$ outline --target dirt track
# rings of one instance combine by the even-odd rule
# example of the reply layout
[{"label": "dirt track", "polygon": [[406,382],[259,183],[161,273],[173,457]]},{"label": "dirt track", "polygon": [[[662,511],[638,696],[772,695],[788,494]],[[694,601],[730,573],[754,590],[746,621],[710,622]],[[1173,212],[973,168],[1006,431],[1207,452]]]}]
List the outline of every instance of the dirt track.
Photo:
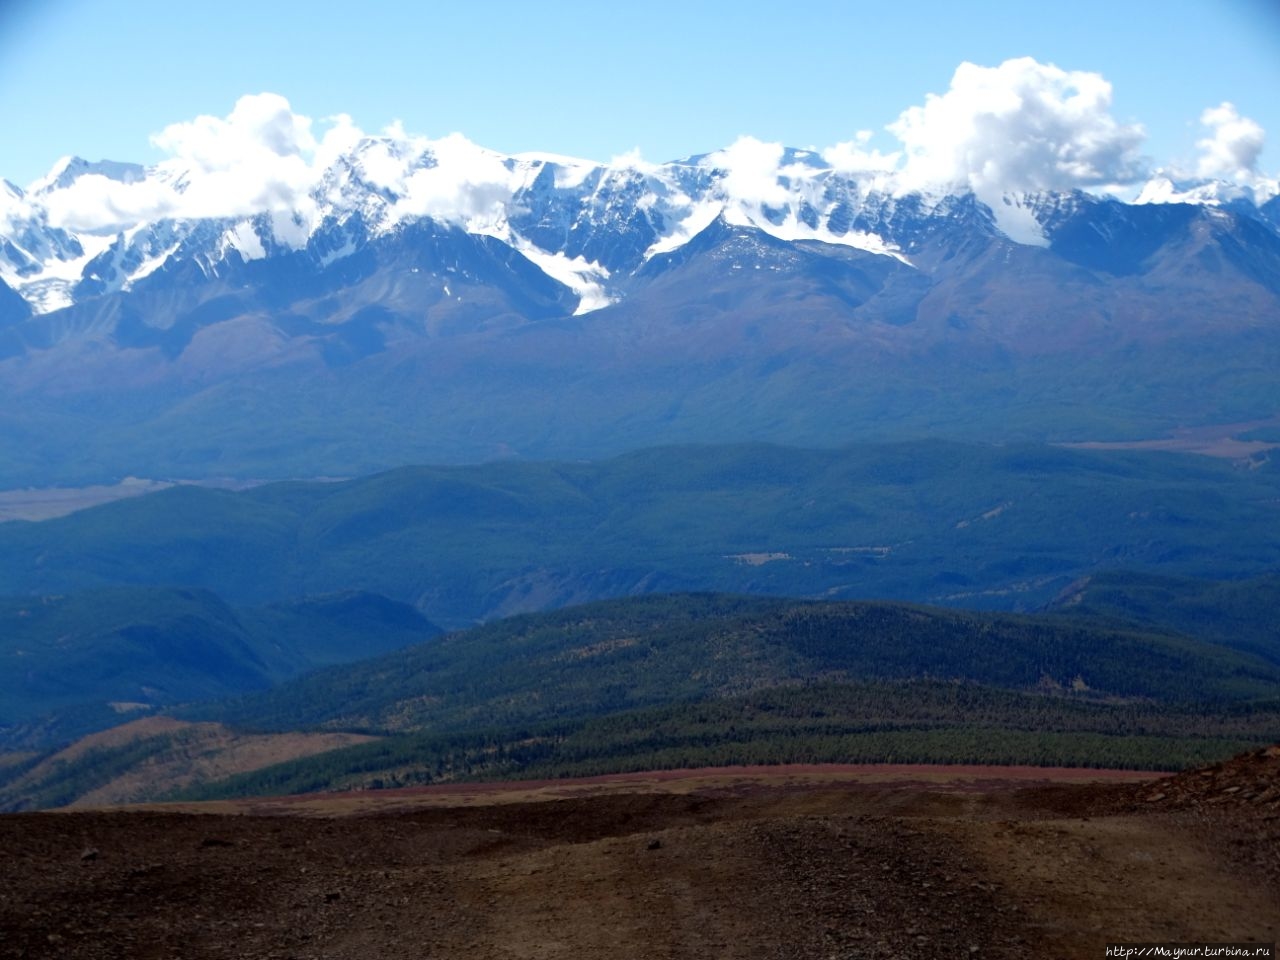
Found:
[{"label": "dirt track", "polygon": [[1159,787],[1127,783],[1038,785],[1016,780],[789,775],[655,780],[380,796],[257,805],[259,813],[217,815],[153,810],[28,814],[0,816],[0,957],[137,958],[444,958],[1102,957],[1106,941],[1276,940],[1280,927],[1280,821],[1265,792],[1226,792],[1252,775],[1218,777]]}]

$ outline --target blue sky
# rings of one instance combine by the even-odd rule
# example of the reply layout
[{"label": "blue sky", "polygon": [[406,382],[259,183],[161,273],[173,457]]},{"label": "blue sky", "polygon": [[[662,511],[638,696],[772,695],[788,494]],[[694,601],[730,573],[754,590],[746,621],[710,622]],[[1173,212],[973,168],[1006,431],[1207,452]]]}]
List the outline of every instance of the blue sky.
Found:
[{"label": "blue sky", "polygon": [[1121,125],[1142,124],[1141,151],[1156,165],[1195,165],[1203,111],[1226,101],[1270,134],[1257,166],[1272,177],[1280,167],[1280,4],[1274,0],[1162,0],[1158,3],[1084,0],[1072,4],[863,2],[820,0],[791,5],[655,0],[629,7],[576,0],[348,3],[224,0],[216,4],[178,4],[168,0],[10,0],[0,6],[0,175],[25,186],[64,155],[156,162],[166,155],[148,140],[168,125],[206,114],[225,117],[242,95],[272,91],[287,98],[295,112],[317,119],[343,112],[371,133],[398,119],[409,132],[438,137],[457,130],[477,143],[504,152],[540,150],[604,160],[636,148],[653,163],[725,147],[742,134],[795,146],[828,146],[873,131],[862,146],[890,151],[902,146],[884,127],[931,94],[945,94],[962,61],[993,67],[1017,56],[1101,76],[1113,86],[1109,114]]}]

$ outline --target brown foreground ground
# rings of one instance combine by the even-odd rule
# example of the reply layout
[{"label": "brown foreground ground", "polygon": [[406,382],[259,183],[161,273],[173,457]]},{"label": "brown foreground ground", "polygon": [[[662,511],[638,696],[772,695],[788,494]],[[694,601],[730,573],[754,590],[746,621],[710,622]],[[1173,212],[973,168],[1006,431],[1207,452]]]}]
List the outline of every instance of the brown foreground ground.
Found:
[{"label": "brown foreground ground", "polygon": [[187,807],[0,815],[0,958],[172,958],[590,958],[1103,957],[1106,941],[1275,941],[1280,930],[1280,747],[1201,772],[1160,779],[1128,773],[1088,783],[1089,772],[966,768],[807,768],[743,769],[552,783],[446,788]]}]

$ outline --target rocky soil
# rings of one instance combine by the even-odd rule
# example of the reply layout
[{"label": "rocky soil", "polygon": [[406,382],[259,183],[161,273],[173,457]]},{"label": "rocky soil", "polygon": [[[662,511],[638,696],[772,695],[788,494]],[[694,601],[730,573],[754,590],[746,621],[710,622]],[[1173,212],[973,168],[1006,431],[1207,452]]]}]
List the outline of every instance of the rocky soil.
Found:
[{"label": "rocky soil", "polygon": [[260,804],[206,813],[155,808],[0,815],[0,958],[217,958],[619,958],[765,958],[1102,957],[1106,941],[1275,941],[1280,933],[1280,823],[1275,811],[1280,749],[1244,757],[1209,771],[1141,783],[1035,783],[1022,780],[704,778],[683,789],[637,779],[548,793],[508,788],[433,794],[420,803],[405,795],[363,795],[359,804]]}]

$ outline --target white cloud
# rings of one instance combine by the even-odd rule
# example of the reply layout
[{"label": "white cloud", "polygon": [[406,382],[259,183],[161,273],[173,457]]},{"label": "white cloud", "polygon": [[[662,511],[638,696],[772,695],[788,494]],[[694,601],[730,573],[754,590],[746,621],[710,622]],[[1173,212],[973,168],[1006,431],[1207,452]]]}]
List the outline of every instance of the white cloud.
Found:
[{"label": "white cloud", "polygon": [[151,138],[154,145],[206,172],[236,170],[249,161],[271,161],[272,157],[287,160],[314,150],[316,143],[310,131],[311,119],[293,113],[288,101],[277,93],[242,96],[226,119],[202,115],[191,121],[172,124]]},{"label": "white cloud", "polygon": [[67,188],[50,193],[44,200],[49,223],[53,226],[77,231],[94,232],[118,232],[144,221],[177,216],[183,205],[183,197],[169,184],[147,179],[127,185],[98,174],[89,174],[78,178]]},{"label": "white cloud", "polygon": [[1202,177],[1226,179],[1247,184],[1256,178],[1258,160],[1265,141],[1265,133],[1262,127],[1252,119],[1240,116],[1235,106],[1227,101],[1216,107],[1207,109],[1201,114],[1200,123],[1212,131],[1212,135],[1196,142],[1202,153],[1197,166],[1197,173]]},{"label": "white cloud", "polygon": [[[170,125],[151,139],[169,154],[143,181],[128,185],[99,175],[81,176],[68,188],[48,196],[49,221],[81,232],[115,232],[148,220],[241,217],[267,213],[277,239],[294,246],[304,243],[320,211],[315,197],[326,173],[342,155],[352,155],[360,176],[391,196],[390,220],[427,215],[486,231],[500,229],[512,190],[511,175],[501,156],[476,146],[457,133],[435,141],[409,135],[397,121],[384,130],[382,137],[368,137],[344,113],[323,120],[324,132],[317,138],[311,118],[294,113],[285,97],[266,93],[242,97],[225,118],[206,116]],[[340,181],[329,186],[340,191]]]},{"label": "white cloud", "polygon": [[328,167],[341,154],[352,148],[365,134],[354,123],[351,117],[343,112],[323,119],[329,126],[318,145],[315,154],[316,165],[322,168]]},{"label": "white cloud", "polygon": [[[362,177],[377,188],[399,195],[405,191],[406,181],[433,145],[426,138],[407,134],[400,120],[395,120],[383,129],[379,137],[368,137],[352,126],[350,135],[339,135],[336,153],[353,152]],[[327,134],[323,151],[330,138]],[[349,124],[349,118],[342,117]]]},{"label": "white cloud", "polygon": [[201,116],[190,122],[174,124],[152,138],[154,144],[173,155],[159,166],[182,178],[180,215],[187,217],[242,216],[265,212],[276,215],[286,212],[308,214],[313,208],[309,195],[319,172],[312,162],[319,145],[311,131],[312,119],[294,113],[286,99],[276,94],[266,93],[241,97],[227,118]]},{"label": "white cloud", "polygon": [[825,161],[838,171],[851,174],[866,173],[887,173],[897,169],[903,155],[898,151],[887,154],[881,153],[878,149],[868,150],[866,148],[873,135],[871,130],[859,130],[852,141],[838,143],[821,151],[821,155]]},{"label": "white cloud", "polygon": [[632,170],[646,175],[655,173],[660,169],[659,165],[644,160],[639,147],[633,147],[632,149],[624,153],[613,156],[606,165],[611,169]]},{"label": "white cloud", "polygon": [[[344,177],[323,178],[343,154],[353,157],[359,175],[391,197],[390,220],[427,215],[500,235],[505,225],[505,207],[518,185],[503,158],[455,134],[436,141],[409,135],[398,121],[371,138],[343,113],[316,121],[294,112],[284,96],[264,93],[242,97],[225,117],[203,116],[166,127],[151,140],[169,155],[143,181],[128,183],[89,174],[39,200],[0,195],[0,225],[44,205],[50,225],[106,234],[159,218],[242,217],[266,212],[282,240],[300,242],[314,225],[320,188],[330,192],[321,202],[341,200]],[[947,90],[905,110],[886,129],[901,146],[884,152],[867,129],[818,153],[837,172],[858,176],[866,185],[900,192],[958,186],[970,188],[995,209],[1004,193],[1082,188],[1106,193],[1146,178],[1142,127],[1113,117],[1111,85],[1098,73],[1065,70],[1022,57],[989,68],[965,62],[957,68]],[[744,209],[786,206],[798,181],[813,181],[801,190],[813,202],[820,196],[818,171],[804,163],[786,165],[783,145],[744,136],[702,162],[723,172],[717,199],[735,201]],[[1200,141],[1199,175],[1256,187],[1265,183],[1257,169],[1264,138],[1262,127],[1225,102],[1200,116],[1209,134]],[[609,168],[655,175],[660,170],[634,151],[611,159]],[[584,178],[592,167],[551,156],[564,183]]]},{"label": "white cloud", "polygon": [[[1028,58],[1008,60],[996,67],[960,64],[946,93],[927,95],[924,104],[908,108],[886,130],[900,141],[901,150],[887,152],[871,147],[872,131],[860,130],[849,140],[819,151],[824,161],[837,171],[856,176],[867,186],[902,193],[918,190],[970,189],[991,208],[1002,230],[1024,243],[1044,243],[1041,229],[1030,209],[1003,200],[1007,194],[1076,188],[1106,191],[1141,180],[1148,171],[1139,151],[1146,135],[1140,125],[1120,123],[1111,113],[1112,86],[1098,73],[1069,71]],[[752,206],[784,207],[792,196],[788,185],[812,176],[812,168],[783,165],[784,146],[743,136],[727,149],[708,156],[704,163],[724,171],[722,191],[749,212]]]},{"label": "white cloud", "polygon": [[21,192],[6,181],[0,181],[0,229],[7,233],[14,229],[14,225],[29,218],[32,213],[31,206]]},{"label": "white cloud", "polygon": [[762,205],[780,206],[788,202],[788,191],[779,181],[784,150],[782,143],[767,143],[750,136],[741,136],[730,147],[707,156],[704,161],[705,165],[724,170],[723,189],[728,196],[740,201]]},{"label": "white cloud", "polygon": [[203,115],[191,121],[173,124],[151,138],[153,143],[170,154],[146,180],[127,184],[98,175],[81,176],[67,189],[50,194],[47,204],[51,224],[84,231],[116,231],[144,221],[165,218],[233,217],[263,213],[305,216],[315,208],[309,194],[323,168],[316,161],[327,162],[357,134],[348,118],[339,116],[320,142],[313,137],[311,119],[292,112],[287,99],[275,94],[267,93],[242,97],[225,119]]},{"label": "white cloud", "polygon": [[434,165],[415,169],[404,182],[403,195],[392,208],[393,218],[428,215],[438,219],[465,223],[471,228],[486,232],[500,229],[505,220],[505,206],[513,191],[513,177],[500,155],[475,145],[460,134],[455,133],[431,143]]},{"label": "white cloud", "polygon": [[399,194],[404,192],[406,180],[410,173],[411,161],[400,151],[396,149],[397,141],[387,138],[380,138],[363,144],[359,152],[360,169],[365,179],[376,187]]},{"label": "white cloud", "polygon": [[1145,135],[1140,125],[1119,123],[1111,114],[1111,86],[1099,73],[1067,71],[1026,58],[1008,60],[993,69],[963,62],[956,70],[947,93],[927,96],[924,105],[908,108],[888,128],[903,144],[906,160],[900,174],[901,186],[908,189],[947,185],[965,185],[987,198],[1011,191],[1056,190],[1076,188],[1103,188],[1140,179],[1145,169],[1138,151]]}]

